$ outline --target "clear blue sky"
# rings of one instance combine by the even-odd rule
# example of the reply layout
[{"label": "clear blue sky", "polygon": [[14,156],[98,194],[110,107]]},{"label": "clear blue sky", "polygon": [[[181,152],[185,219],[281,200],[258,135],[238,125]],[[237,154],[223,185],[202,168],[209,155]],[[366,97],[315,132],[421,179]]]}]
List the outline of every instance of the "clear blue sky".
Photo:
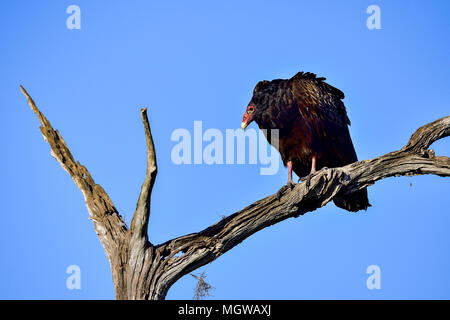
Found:
[{"label": "clear blue sky", "polygon": [[[82,196],[68,175],[51,156],[38,128],[38,122],[19,90],[19,84],[24,85],[55,128],[59,129],[77,159],[89,169],[96,182],[102,185],[129,224],[145,172],[145,141],[139,110],[143,106],[148,107],[159,165],[159,173],[153,194],[149,236],[153,244],[199,230],[263,197],[274,193],[286,182],[287,171],[284,167],[274,176],[261,176],[258,165],[175,165],[169,156],[175,143],[169,139],[176,128],[186,128],[192,132],[194,120],[202,120],[204,128],[238,129],[255,84],[262,79],[287,78],[302,70],[316,73],[346,93],[345,102],[352,125],[350,130],[359,158],[367,159],[401,148],[415,129],[450,113],[449,1],[189,1],[61,1],[2,1],[0,5],[0,105],[2,124],[0,128],[1,217],[3,228],[1,234],[0,299],[114,299],[114,292],[109,265],[87,213]],[[385,179],[368,189],[372,206],[366,213],[350,214],[331,205],[296,219],[290,219],[259,232],[217,260],[196,272],[206,271],[207,279],[215,288],[213,299],[338,299],[450,298],[450,217],[449,206],[450,180],[433,176]],[[186,275],[169,290],[168,299],[191,299],[195,283],[194,278]],[[381,290],[367,290],[366,267],[377,264],[381,269]],[[71,3],[81,7],[81,30],[68,30],[66,9]],[[381,9],[381,30],[368,30],[366,7],[376,3]],[[70,264],[81,267],[81,290],[68,290],[66,269]],[[450,155],[449,139],[432,145],[437,154]]]}]

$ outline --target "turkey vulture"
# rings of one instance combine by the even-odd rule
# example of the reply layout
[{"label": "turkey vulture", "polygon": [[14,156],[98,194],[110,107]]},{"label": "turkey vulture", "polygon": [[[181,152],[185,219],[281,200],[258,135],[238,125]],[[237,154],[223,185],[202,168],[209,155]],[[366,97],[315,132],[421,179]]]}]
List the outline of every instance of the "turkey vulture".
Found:
[{"label": "turkey vulture", "polygon": [[[343,101],[344,96],[343,92],[325,82],[326,78],[318,77],[314,73],[300,72],[290,79],[277,79],[270,81],[265,80],[260,82],[255,86],[252,98],[245,112],[241,126],[243,130],[254,120],[258,125],[260,129],[279,129],[279,141],[278,150],[281,155],[284,165],[288,167],[288,185],[292,185],[292,170],[300,177],[304,177],[324,167],[340,167],[357,161],[357,156],[350,135],[348,127],[350,123]],[[370,206],[366,188],[348,195],[334,197],[334,203],[339,207],[354,212],[362,209],[366,210]],[[266,130],[266,137],[271,144],[270,130]]]}]

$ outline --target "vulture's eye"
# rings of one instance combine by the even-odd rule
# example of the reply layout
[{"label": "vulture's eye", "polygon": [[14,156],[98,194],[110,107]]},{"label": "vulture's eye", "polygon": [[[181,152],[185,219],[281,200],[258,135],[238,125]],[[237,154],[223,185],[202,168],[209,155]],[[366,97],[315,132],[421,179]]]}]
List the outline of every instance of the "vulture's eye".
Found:
[{"label": "vulture's eye", "polygon": [[256,110],[252,107],[250,107],[247,112],[249,114],[251,114]]}]

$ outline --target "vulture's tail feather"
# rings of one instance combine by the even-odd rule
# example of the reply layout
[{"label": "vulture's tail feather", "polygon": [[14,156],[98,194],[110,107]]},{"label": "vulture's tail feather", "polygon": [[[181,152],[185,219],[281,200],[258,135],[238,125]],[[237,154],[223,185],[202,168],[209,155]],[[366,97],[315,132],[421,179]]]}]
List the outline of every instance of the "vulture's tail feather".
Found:
[{"label": "vulture's tail feather", "polygon": [[370,206],[368,198],[367,189],[365,188],[360,190],[342,197],[335,197],[333,201],[334,201],[335,205],[341,208],[352,212],[356,212],[360,210],[365,210]]}]

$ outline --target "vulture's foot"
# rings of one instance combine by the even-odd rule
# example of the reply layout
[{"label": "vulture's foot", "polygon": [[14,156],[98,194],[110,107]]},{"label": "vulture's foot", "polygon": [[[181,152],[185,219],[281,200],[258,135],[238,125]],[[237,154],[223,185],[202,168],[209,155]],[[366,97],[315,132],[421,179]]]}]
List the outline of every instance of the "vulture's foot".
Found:
[{"label": "vulture's foot", "polygon": [[[315,174],[319,172],[318,170],[313,170],[315,171],[310,171],[312,172],[308,175],[303,177],[300,177],[298,180],[299,183],[304,182],[306,183],[306,187],[309,188],[312,177],[314,177]],[[323,167],[320,171],[325,170],[329,169],[327,167]]]},{"label": "vulture's foot", "polygon": [[314,173],[312,173],[308,175],[300,178],[299,179],[298,181],[299,183],[302,182],[306,183],[306,187],[309,188],[310,186],[310,184],[312,176],[314,176]]},{"label": "vulture's foot", "polygon": [[287,184],[280,188],[280,189],[277,193],[277,199],[280,200],[282,195],[287,191],[287,190],[292,191],[295,186],[295,184],[292,180],[288,180]]}]

